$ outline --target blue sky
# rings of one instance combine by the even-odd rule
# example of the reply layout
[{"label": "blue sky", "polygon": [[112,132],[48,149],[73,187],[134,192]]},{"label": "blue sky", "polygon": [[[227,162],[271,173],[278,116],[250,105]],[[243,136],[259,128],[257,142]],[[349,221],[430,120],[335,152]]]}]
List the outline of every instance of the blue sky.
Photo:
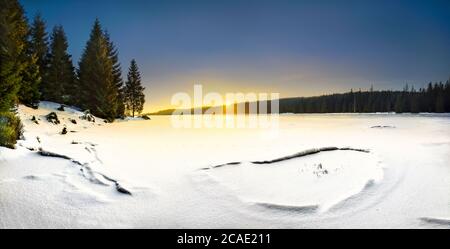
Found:
[{"label": "blue sky", "polygon": [[376,89],[401,89],[405,83],[414,84],[417,88],[429,81],[444,81],[450,77],[450,1],[353,1],[347,0],[313,1],[191,0],[180,1],[108,0],[64,0],[21,0],[30,20],[38,11],[42,14],[50,29],[57,24],[63,25],[69,38],[69,49],[76,65],[88,38],[91,27],[97,16],[119,48],[121,62],[125,73],[132,58],[136,59],[142,71],[147,97],[146,111],[168,107],[172,94],[182,91],[190,92],[194,83],[202,83],[207,91],[215,91],[221,93],[242,91],[279,92],[281,97],[306,96],[347,91],[351,88],[369,88],[372,83]]}]

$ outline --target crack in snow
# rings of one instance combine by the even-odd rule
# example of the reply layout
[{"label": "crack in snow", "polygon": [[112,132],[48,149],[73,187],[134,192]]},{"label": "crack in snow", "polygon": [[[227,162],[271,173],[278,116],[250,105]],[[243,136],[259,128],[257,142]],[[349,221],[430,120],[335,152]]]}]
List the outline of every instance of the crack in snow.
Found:
[{"label": "crack in snow", "polygon": [[104,185],[108,185],[103,182],[97,177],[96,178],[96,174],[99,175],[106,180],[113,183],[115,185],[116,189],[119,193],[130,195],[132,195],[132,193],[121,185],[118,181],[110,177],[109,177],[102,173],[95,171],[94,172],[88,163],[82,163],[68,156],[48,151],[44,151],[41,147],[38,152],[38,154],[42,156],[59,158],[71,161],[73,163],[78,165],[82,168],[80,169],[83,174],[83,176],[93,183]]},{"label": "crack in snow", "polygon": [[[291,155],[274,159],[273,160],[257,161],[251,161],[252,164],[272,164],[284,161],[293,159],[307,156],[317,154],[322,152],[337,151],[337,150],[344,151],[353,151],[365,153],[370,153],[370,150],[364,149],[360,149],[348,147],[341,147],[343,148],[335,147],[324,147],[320,148],[315,148],[307,150]],[[217,165],[210,167],[201,168],[200,170],[208,170],[216,168],[218,168],[226,166],[239,165],[243,163],[244,162],[230,162],[232,163],[228,163]]]}]

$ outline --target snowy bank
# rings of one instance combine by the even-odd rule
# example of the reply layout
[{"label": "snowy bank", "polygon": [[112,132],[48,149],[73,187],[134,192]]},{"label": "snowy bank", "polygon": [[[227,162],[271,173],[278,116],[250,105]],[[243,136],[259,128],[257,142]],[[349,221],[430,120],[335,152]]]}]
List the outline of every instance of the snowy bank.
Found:
[{"label": "snowy bank", "polygon": [[[132,194],[128,190],[123,187],[118,181],[102,172],[104,167],[96,152],[96,144],[89,141],[83,141],[83,137],[82,133],[95,127],[107,125],[105,120],[101,119],[72,107],[67,107],[56,103],[44,101],[40,103],[39,108],[35,109],[29,108],[21,105],[18,110],[20,118],[24,124],[24,139],[18,142],[18,147],[22,147],[27,149],[32,153],[45,157],[50,157],[68,160],[74,167],[78,167],[82,175],[90,182],[106,186],[114,186],[118,192],[126,194]],[[13,153],[15,151],[2,151],[2,154]],[[48,160],[48,163],[61,163],[54,160]]]}]

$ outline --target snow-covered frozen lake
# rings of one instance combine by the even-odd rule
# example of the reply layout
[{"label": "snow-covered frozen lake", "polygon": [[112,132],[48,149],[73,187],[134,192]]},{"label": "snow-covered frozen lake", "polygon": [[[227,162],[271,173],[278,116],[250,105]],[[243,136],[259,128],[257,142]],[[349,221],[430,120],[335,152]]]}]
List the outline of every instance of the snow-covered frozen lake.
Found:
[{"label": "snow-covered frozen lake", "polygon": [[[80,120],[75,124],[69,122],[70,117],[76,119],[82,114],[73,111],[57,112],[62,124],[58,125],[49,124],[43,117],[56,107],[48,104],[35,111],[21,106],[20,114],[25,123],[26,133],[17,150],[0,148],[0,228],[9,228],[265,228],[450,228],[450,115],[372,114],[280,115],[278,129],[173,128],[170,116],[155,116],[149,121],[131,121],[108,124],[99,121],[92,123]],[[79,165],[66,159],[45,157],[28,149],[39,148],[75,159]],[[131,192],[132,196],[119,193],[109,177]],[[59,135],[64,124],[70,132],[66,135]],[[40,118],[39,126],[30,120],[33,115]],[[326,149],[318,153],[312,149]]]}]

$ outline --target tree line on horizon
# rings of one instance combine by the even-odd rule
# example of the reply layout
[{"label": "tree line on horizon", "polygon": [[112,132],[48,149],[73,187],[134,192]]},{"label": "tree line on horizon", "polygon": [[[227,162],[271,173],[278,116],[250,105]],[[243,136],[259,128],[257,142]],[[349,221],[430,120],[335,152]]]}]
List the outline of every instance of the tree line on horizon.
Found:
[{"label": "tree line on horizon", "polygon": [[64,28],[60,25],[55,26],[49,36],[46,30],[46,24],[41,15],[37,14],[30,25],[25,16],[23,8],[17,0],[0,0],[0,30],[1,34],[0,43],[0,82],[0,112],[8,112],[18,103],[31,107],[37,108],[40,101],[52,101],[67,105],[76,106],[84,110],[88,110],[96,116],[112,121],[117,118],[122,118],[127,114],[136,114],[142,112],[145,99],[139,70],[135,60],[131,61],[128,75],[125,84],[122,78],[122,72],[117,49],[106,30],[101,27],[100,21],[96,19],[81,57],[77,68],[73,67],[72,57],[68,52],[68,41]]},{"label": "tree line on horizon", "polygon": [[[279,99],[279,113],[293,113],[297,114],[308,113],[369,113],[384,112],[407,113],[450,113],[450,78],[445,84],[441,82],[437,83],[428,83],[427,87],[417,90],[413,87],[406,85],[402,91],[385,91],[387,90],[375,91],[372,86],[368,91],[359,90],[355,92],[352,90],[346,93],[333,94],[311,97],[299,97]],[[173,109],[167,109],[152,113],[152,115],[171,115],[176,111],[184,114],[189,113],[191,114],[212,112],[226,114],[228,108],[232,108],[234,114],[238,114],[239,107],[246,114],[259,114],[259,105],[267,106],[266,113],[272,113],[271,106],[271,101],[258,101],[256,102],[248,102],[231,105],[225,106],[206,106],[181,110]],[[251,103],[255,105],[254,110],[250,107]],[[241,107],[237,105],[242,104]]]},{"label": "tree line on horizon", "polygon": [[367,113],[384,112],[407,113],[417,113],[424,112],[439,113],[450,112],[450,78],[445,84],[441,82],[437,83],[429,83],[426,88],[421,88],[417,90],[413,87],[406,85],[402,91],[374,91],[372,86],[369,91],[351,91],[347,93],[326,95],[314,97],[306,97],[281,99],[279,103],[279,109],[280,113]]}]

